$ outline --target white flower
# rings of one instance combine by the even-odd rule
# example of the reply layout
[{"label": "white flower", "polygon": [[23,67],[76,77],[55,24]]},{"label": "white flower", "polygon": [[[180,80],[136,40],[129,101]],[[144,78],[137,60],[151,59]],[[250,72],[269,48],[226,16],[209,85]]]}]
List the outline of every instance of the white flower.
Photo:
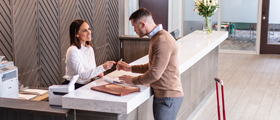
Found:
[{"label": "white flower", "polygon": [[[218,7],[217,1],[219,0],[194,0],[195,5],[194,5],[195,7],[194,12],[199,12],[199,15],[206,17],[211,17],[213,14],[212,13],[217,11]],[[211,14],[210,11],[211,9],[215,9],[215,11],[211,11]],[[206,7],[201,7],[201,6],[205,6]]]},{"label": "white flower", "polygon": [[215,12],[219,9],[217,8],[213,11]]},{"label": "white flower", "polygon": [[216,4],[214,0],[212,0],[211,5],[212,6]]},{"label": "white flower", "polygon": [[194,12],[197,12],[198,10],[198,8],[196,8],[195,7]]},{"label": "white flower", "polygon": [[199,6],[200,4],[200,2],[196,2],[196,6]]}]

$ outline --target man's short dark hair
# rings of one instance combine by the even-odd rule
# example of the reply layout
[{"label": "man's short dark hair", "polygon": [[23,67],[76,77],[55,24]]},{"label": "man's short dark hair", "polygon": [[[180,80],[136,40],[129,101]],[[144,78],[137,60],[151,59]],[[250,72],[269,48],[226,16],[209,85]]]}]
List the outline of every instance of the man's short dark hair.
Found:
[{"label": "man's short dark hair", "polygon": [[139,9],[130,15],[132,16],[129,17],[129,21],[130,20],[134,19],[132,20],[137,21],[142,17],[145,16],[152,16],[152,13],[148,10],[145,8],[141,8]]}]

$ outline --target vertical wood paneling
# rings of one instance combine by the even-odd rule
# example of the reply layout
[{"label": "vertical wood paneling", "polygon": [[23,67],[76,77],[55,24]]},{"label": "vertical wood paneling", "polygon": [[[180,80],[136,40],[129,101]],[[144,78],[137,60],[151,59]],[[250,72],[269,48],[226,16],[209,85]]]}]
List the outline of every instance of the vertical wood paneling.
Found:
[{"label": "vertical wood paneling", "polygon": [[40,51],[40,64],[41,68],[40,75],[40,82],[41,86],[46,87],[53,84],[59,84],[61,75],[59,74],[61,73],[60,68],[60,52],[59,31],[59,19],[58,12],[59,14],[58,7],[58,0],[46,0],[48,1],[43,0],[39,0],[38,3],[38,16],[39,32],[39,36],[38,40],[40,45],[39,47]]},{"label": "vertical wood paneling", "polygon": [[92,15],[93,7],[93,0],[77,0],[77,18],[80,19],[85,19],[83,20],[87,21],[91,28],[93,28],[93,13]]},{"label": "vertical wood paneling", "polygon": [[63,80],[63,75],[65,75],[65,55],[67,50],[70,45],[69,32],[69,27],[72,21],[76,19],[83,19],[87,21],[92,29],[92,35],[95,54],[97,65],[101,64],[108,60],[119,60],[118,20],[118,1],[110,0],[86,0],[88,1],[80,0],[30,0],[26,1],[20,0],[2,0],[0,3],[0,51],[0,55],[4,55],[7,59],[15,62],[15,66],[17,66],[19,71],[19,81],[26,86],[33,87],[47,87],[53,84],[60,84]]},{"label": "vertical wood paneling", "polygon": [[6,58],[6,60],[13,60],[13,52],[12,47],[13,49],[12,31],[12,16],[11,1],[9,0],[1,0],[0,3],[0,37],[0,55],[4,55]]},{"label": "vertical wood paneling", "polygon": [[108,1],[104,0],[95,0],[94,3],[94,8],[93,13],[94,19],[93,23],[94,22],[93,40],[93,44],[95,52],[95,54],[96,64],[99,65],[103,63],[108,60],[107,57],[107,49],[106,49],[108,45],[107,40],[106,42],[107,36],[107,28],[106,30],[107,24],[107,18],[106,13],[107,15],[106,6],[107,8],[106,3]]},{"label": "vertical wood paneling", "polygon": [[60,57],[62,58],[60,62],[61,64],[61,71],[60,84],[63,80],[62,76],[65,75],[65,67],[66,69],[65,61],[67,49],[70,45],[69,28],[70,25],[73,20],[75,20],[76,16],[76,8],[75,10],[76,1],[74,0],[60,0],[60,46],[60,51],[61,55]]},{"label": "vertical wood paneling", "polygon": [[108,51],[108,58],[109,60],[113,60],[117,61],[120,57],[119,52],[120,54],[120,47],[119,49],[120,44],[119,37],[119,28],[118,23],[119,25],[119,20],[117,19],[119,15],[118,16],[119,7],[118,9],[119,4],[118,1],[114,0],[109,0],[107,4],[108,4],[107,9],[108,10],[107,13],[108,18],[107,19],[107,33]]},{"label": "vertical wood paneling", "polygon": [[14,49],[13,47],[15,53],[14,60],[15,64],[18,68],[19,80],[22,84],[23,83],[28,86],[39,86],[39,68],[40,70],[39,61],[38,40],[38,36],[37,29],[38,31],[37,22],[37,11],[36,13],[37,5],[37,1],[35,0],[29,0],[28,2],[20,0],[16,0],[18,1],[13,1],[13,14],[14,18],[13,22],[14,26]]}]

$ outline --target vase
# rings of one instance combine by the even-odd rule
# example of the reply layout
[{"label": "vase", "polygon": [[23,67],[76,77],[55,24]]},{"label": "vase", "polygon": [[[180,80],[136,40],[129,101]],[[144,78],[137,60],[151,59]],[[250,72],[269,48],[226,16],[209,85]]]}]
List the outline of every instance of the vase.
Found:
[{"label": "vase", "polygon": [[212,32],[212,25],[211,18],[209,17],[204,17],[203,26],[203,33],[207,34],[211,34]]}]

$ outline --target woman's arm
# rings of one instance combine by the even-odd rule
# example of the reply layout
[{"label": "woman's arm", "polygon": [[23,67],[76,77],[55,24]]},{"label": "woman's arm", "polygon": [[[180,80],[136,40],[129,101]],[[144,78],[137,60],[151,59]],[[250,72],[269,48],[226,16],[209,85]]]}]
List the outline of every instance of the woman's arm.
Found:
[{"label": "woman's arm", "polygon": [[95,60],[90,58],[89,56],[82,58],[80,57],[78,52],[77,49],[74,48],[67,52],[66,57],[66,65],[69,70],[73,71],[74,74],[79,74],[80,77],[79,78],[83,80],[88,80],[99,75],[101,73],[105,71],[105,68],[104,70],[103,65],[101,65],[97,67],[86,70],[85,69],[83,65],[82,60],[83,59],[88,59],[88,61],[91,61],[91,64],[95,64]]}]

